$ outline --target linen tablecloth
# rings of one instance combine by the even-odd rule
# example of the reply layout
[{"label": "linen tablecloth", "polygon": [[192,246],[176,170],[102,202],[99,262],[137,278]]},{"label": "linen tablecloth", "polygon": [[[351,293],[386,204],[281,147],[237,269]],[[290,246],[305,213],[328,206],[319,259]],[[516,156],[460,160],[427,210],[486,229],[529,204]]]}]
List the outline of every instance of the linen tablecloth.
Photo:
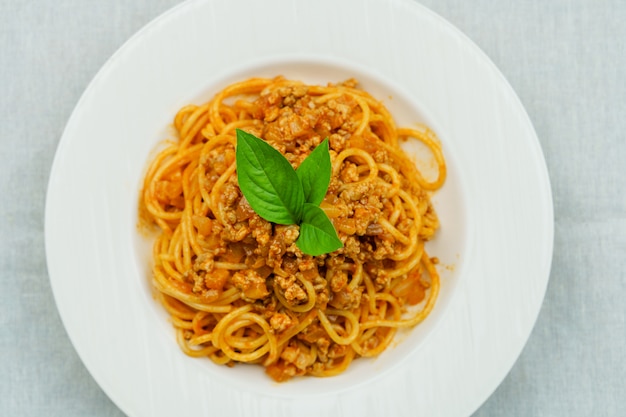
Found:
[{"label": "linen tablecloth", "polygon": [[[539,319],[517,363],[494,393],[474,416],[626,416],[626,101],[626,2],[619,0],[501,0],[421,0],[423,4],[457,26],[486,53],[506,77],[522,101],[536,129],[550,172],[555,211],[555,247],[550,281]],[[0,416],[122,416],[122,412],[107,398],[80,361],[62,325],[52,296],[45,260],[43,224],[46,188],[53,157],[64,127],[82,92],[103,64],[124,41],[152,19],[180,2],[176,0],[79,0],[33,1],[1,0],[0,7],[0,217]]]}]

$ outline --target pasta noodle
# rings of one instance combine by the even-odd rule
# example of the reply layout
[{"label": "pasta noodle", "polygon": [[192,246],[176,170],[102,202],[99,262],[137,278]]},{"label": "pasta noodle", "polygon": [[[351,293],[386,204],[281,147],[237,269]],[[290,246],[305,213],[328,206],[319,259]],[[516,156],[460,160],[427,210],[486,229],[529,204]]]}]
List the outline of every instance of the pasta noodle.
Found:
[{"label": "pasta noodle", "polygon": [[[140,217],[158,226],[159,234],[154,245],[153,285],[176,330],[178,344],[188,356],[209,358],[219,364],[252,363],[262,365],[273,379],[280,382],[299,375],[330,376],[343,372],[355,358],[376,356],[389,347],[397,330],[417,325],[429,315],[437,299],[440,284],[436,268],[437,258],[430,258],[423,247],[440,226],[428,194],[440,188],[446,179],[446,166],[438,140],[428,127],[397,128],[386,107],[358,87],[355,79],[320,87],[278,77],[270,79],[254,78],[229,85],[206,104],[182,107],[173,120],[178,137],[155,156],[146,173],[140,200]],[[321,141],[329,137],[332,175],[327,195],[320,206],[331,220],[344,247],[329,254],[312,257],[301,252],[295,244],[299,230],[298,225],[274,225],[256,215],[238,188],[235,155],[235,129],[243,129],[269,142],[296,168]],[[417,139],[430,149],[439,170],[435,179],[426,179],[400,147],[401,140]]]}]

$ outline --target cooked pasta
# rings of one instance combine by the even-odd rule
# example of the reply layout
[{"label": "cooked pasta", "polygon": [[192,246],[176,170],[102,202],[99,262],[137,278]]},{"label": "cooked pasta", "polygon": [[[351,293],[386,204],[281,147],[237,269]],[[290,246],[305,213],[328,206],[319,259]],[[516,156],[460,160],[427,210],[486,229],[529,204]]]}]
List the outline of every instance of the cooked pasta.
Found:
[{"label": "cooked pasta", "polygon": [[[300,375],[329,376],[343,372],[355,358],[376,356],[388,348],[399,328],[416,326],[429,315],[437,299],[440,284],[435,259],[428,256],[423,244],[431,239],[440,225],[429,196],[445,182],[446,166],[436,135],[428,127],[398,128],[385,106],[358,87],[355,79],[320,87],[278,77],[272,79],[254,78],[229,85],[204,104],[184,106],[173,119],[177,135],[152,161],[145,176],[140,202],[141,217],[158,226],[159,234],[154,245],[153,285],[176,330],[178,343],[187,356],[207,357],[219,364],[253,363],[263,365],[268,375],[278,382]],[[235,154],[237,128],[258,136],[281,152],[295,169],[322,140],[328,138],[333,172],[327,194],[320,206],[332,222],[344,247],[319,257],[303,254],[295,243],[299,233],[298,225],[280,225],[267,222],[253,211],[238,187]],[[429,148],[438,167],[436,178],[426,178],[400,147],[401,140],[417,139]]]}]

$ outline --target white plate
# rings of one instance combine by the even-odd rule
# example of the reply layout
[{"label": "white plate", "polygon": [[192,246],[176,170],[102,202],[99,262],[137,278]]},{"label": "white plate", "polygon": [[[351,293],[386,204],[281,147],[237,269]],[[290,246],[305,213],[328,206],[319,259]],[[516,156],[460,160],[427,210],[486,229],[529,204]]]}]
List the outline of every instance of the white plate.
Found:
[{"label": "white plate", "polygon": [[[539,311],[548,280],[553,244],[553,213],[548,175],[538,141],[523,107],[501,74],[480,50],[451,25],[415,2],[380,0],[357,1],[218,0],[187,2],[169,11],[136,34],[106,63],[83,95],[64,131],[52,168],[46,204],[46,246],[51,283],[63,322],[81,359],[105,392],[128,416],[215,415],[399,415],[468,416],[494,391],[512,366],[529,335]],[[187,358],[175,343],[173,330],[160,306],[152,299],[149,284],[149,244],[136,231],[137,200],[142,174],[155,145],[170,134],[168,126],[179,106],[206,99],[230,81],[248,76],[278,74],[311,82],[340,81],[352,75],[388,105],[401,124],[425,121],[439,133],[450,169],[449,181],[434,199],[443,227],[429,250],[443,260],[441,296],[432,316],[400,339],[396,346],[374,360],[358,359],[344,375],[328,379],[306,378],[282,384],[271,383],[256,366],[218,367],[208,360]]]}]

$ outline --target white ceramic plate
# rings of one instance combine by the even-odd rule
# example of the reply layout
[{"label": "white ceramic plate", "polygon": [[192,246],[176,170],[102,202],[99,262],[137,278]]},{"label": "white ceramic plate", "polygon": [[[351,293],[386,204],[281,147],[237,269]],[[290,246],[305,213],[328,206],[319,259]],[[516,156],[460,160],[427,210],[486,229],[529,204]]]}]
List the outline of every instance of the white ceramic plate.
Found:
[{"label": "white ceramic plate", "polygon": [[[108,61],[85,92],[66,127],[53,164],[46,205],[46,247],[52,287],[63,322],[80,357],[101,387],[124,412],[133,417],[184,415],[363,415],[468,416],[491,394],[515,362],[535,322],[547,284],[552,253],[553,217],[549,180],[538,140],[524,109],[506,81],[480,50],[450,24],[413,1],[360,1],[217,0],[187,2],[164,14],[135,35]],[[428,250],[442,260],[442,292],[434,312],[423,324],[401,336],[394,347],[375,360],[358,359],[345,374],[328,379],[306,378],[276,385],[256,366],[217,367],[208,360],[188,358],[180,352],[163,309],[152,299],[149,283],[150,243],[136,232],[137,204],[143,170],[157,143],[169,137],[169,125],[177,109],[190,102],[200,103],[229,82],[249,76],[279,74],[312,82],[336,82],[355,75],[364,87],[385,102],[401,125],[425,121],[439,134],[450,170],[447,183],[434,199],[443,226]]]}]

